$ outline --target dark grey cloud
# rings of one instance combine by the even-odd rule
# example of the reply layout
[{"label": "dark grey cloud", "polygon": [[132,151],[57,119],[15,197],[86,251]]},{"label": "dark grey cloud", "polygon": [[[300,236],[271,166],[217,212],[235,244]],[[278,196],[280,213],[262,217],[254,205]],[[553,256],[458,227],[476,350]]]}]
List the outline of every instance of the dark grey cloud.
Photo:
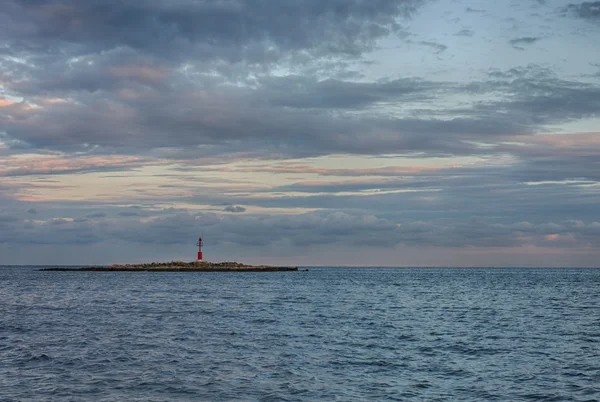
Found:
[{"label": "dark grey cloud", "polygon": [[[536,96],[521,90],[520,82],[482,82],[480,93],[503,94],[501,101],[484,101],[468,109],[415,109],[398,117],[377,111],[388,106],[430,100],[447,95],[467,93],[474,87],[408,78],[374,82],[365,82],[297,75],[276,78],[263,75],[253,79],[244,78],[242,87],[231,85],[233,70],[215,76],[213,69],[231,66],[236,57],[244,60],[240,70],[249,72],[252,63],[265,64],[246,52],[260,46],[274,48],[279,61],[295,52],[310,52],[306,59],[309,65],[321,55],[327,60],[336,55],[355,55],[372,46],[373,41],[398,28],[397,17],[409,15],[421,2],[417,1],[337,1],[324,3],[311,0],[302,2],[234,1],[225,3],[171,2],[155,0],[139,4],[93,3],[64,0],[34,2],[10,0],[2,10],[4,51],[12,57],[2,57],[2,78],[8,92],[42,102],[41,96],[71,98],[73,102],[45,104],[43,108],[32,110],[24,102],[3,108],[0,119],[6,133],[0,135],[12,147],[52,148],[70,150],[86,147],[121,148],[124,153],[163,147],[202,147],[204,153],[254,152],[311,155],[334,152],[379,153],[386,151],[406,153],[430,151],[442,154],[467,154],[478,151],[468,143],[478,137],[531,133],[540,126],[594,114],[596,91],[577,82],[559,82],[550,78],[522,78]],[[537,37],[513,38],[512,44],[532,43]],[[444,45],[432,42],[420,42],[443,51]],[[234,59],[223,52],[235,49]]]},{"label": "dark grey cloud", "polygon": [[348,109],[363,108],[379,103],[410,101],[431,99],[436,93],[448,87],[447,83],[436,83],[414,78],[410,78],[373,82],[357,82],[329,79],[320,81],[313,77],[299,76],[265,78],[261,82],[263,86],[263,93],[272,105],[302,109],[322,108],[329,109]]},{"label": "dark grey cloud", "polygon": [[29,214],[36,214],[39,212],[34,208],[29,208],[26,212]]},{"label": "dark grey cloud", "polygon": [[66,219],[58,218],[59,219],[54,219],[50,221],[49,222],[50,225],[54,225],[55,226],[69,224],[70,222],[70,221]]},{"label": "dark grey cloud", "polygon": [[45,160],[43,159],[36,161],[30,165],[23,163],[19,166],[15,166],[15,162],[7,169],[0,170],[0,177],[42,176],[49,175],[63,175],[87,173],[110,172],[121,172],[135,169],[150,163],[147,159],[125,157],[122,159],[118,158],[109,158],[103,159],[102,157],[90,159],[66,156],[59,159],[51,160]]},{"label": "dark grey cloud", "polygon": [[226,212],[237,213],[241,213],[246,211],[246,208],[245,208],[241,206],[227,205],[223,210]]},{"label": "dark grey cloud", "polygon": [[[22,63],[19,57],[2,57],[1,78],[8,92],[44,107],[32,108],[26,101],[5,106],[0,110],[1,139],[13,149],[49,149],[71,151],[147,154],[156,148],[185,149],[196,157],[243,155],[250,157],[273,155],[302,157],[335,153],[381,154],[390,152],[408,154],[429,152],[433,155],[465,155],[482,153],[473,142],[509,135],[529,135],[545,125],[598,115],[598,89],[590,84],[561,80],[543,72],[534,76],[530,67],[499,72],[495,80],[464,85],[413,78],[400,78],[374,82],[337,78],[321,79],[314,75],[291,75],[275,77],[265,74],[245,78],[229,70],[214,74],[217,65],[219,56],[196,57],[196,48],[207,41],[222,50],[228,43],[246,47],[252,40],[290,52],[320,52],[323,41],[337,48],[320,53],[324,60],[340,54],[335,35],[343,36],[356,50],[396,28],[396,18],[411,12],[420,2],[321,2],[306,1],[300,11],[298,4],[261,1],[210,3],[151,1],[142,6],[136,3],[113,7],[114,3],[85,3],[65,0],[52,2],[10,1],[4,12],[5,18],[28,23],[4,25],[7,50],[31,62]],[[475,92],[489,98],[462,108],[432,106],[436,99],[451,96],[469,96]],[[294,24],[284,34],[274,14],[298,11],[296,23],[317,19],[316,26],[302,24],[302,33],[294,34]],[[96,166],[65,167],[63,173],[120,170],[140,165],[113,162]],[[172,41],[176,38],[189,48],[178,61],[161,53],[161,40]],[[227,24],[233,20],[253,27],[243,37]],[[204,13],[197,21],[215,17],[225,25],[191,23],[191,17]],[[56,171],[11,170],[10,175],[60,173]],[[241,71],[253,71],[244,61]],[[314,53],[306,58],[312,61],[319,58]],[[149,26],[165,28],[147,32]],[[157,41],[151,49],[143,43]],[[324,41],[325,32],[334,38]],[[442,51],[443,45],[430,42]],[[518,43],[536,38],[520,38]],[[402,113],[389,112],[402,107]],[[165,38],[155,38],[159,31]]]},{"label": "dark grey cloud", "polygon": [[529,64],[525,66],[514,67],[506,70],[491,69],[493,70],[488,71],[488,75],[492,78],[497,79],[506,79],[504,80],[521,79],[536,80],[543,81],[547,79],[555,78],[552,70],[546,67],[543,67],[537,64]]},{"label": "dark grey cloud", "polygon": [[435,54],[439,54],[443,52],[448,48],[446,45],[435,42],[427,41],[420,41],[419,44],[429,47],[435,50]]},{"label": "dark grey cloud", "polygon": [[20,219],[14,216],[10,215],[0,215],[0,222],[5,223],[10,223],[20,221]]},{"label": "dark grey cloud", "polygon": [[600,20],[600,1],[594,1],[592,2],[584,2],[577,4],[571,3],[566,7],[566,11],[575,15],[581,18],[592,20]]},{"label": "dark grey cloud", "polygon": [[522,45],[529,45],[537,42],[542,38],[536,37],[519,37],[521,38],[516,38],[509,41],[510,44],[514,47],[518,49],[523,49]]},{"label": "dark grey cloud", "polygon": [[473,83],[467,86],[467,90],[479,93],[483,93],[496,91],[505,94],[502,99],[487,103],[481,103],[473,108],[471,112],[480,117],[484,116],[489,112],[489,118],[493,119],[502,115],[509,116],[513,121],[518,122],[524,127],[539,128],[545,125],[598,116],[600,109],[600,87],[593,83],[568,80],[556,77],[550,70],[534,65],[525,67],[515,68],[505,71],[494,71],[489,74],[493,77],[500,79],[477,83]]},{"label": "dark grey cloud", "polygon": [[[369,154],[430,152],[441,155],[464,155],[482,153],[472,142],[509,135],[527,135],[546,125],[599,115],[600,90],[593,84],[559,79],[545,69],[533,65],[490,73],[491,80],[463,85],[409,78],[375,82],[346,81],[337,79],[319,80],[313,77],[297,76],[263,78],[257,81],[255,88],[235,88],[231,86],[203,87],[192,83],[185,89],[173,84],[159,93],[140,91],[135,99],[123,99],[111,93],[80,95],[74,103],[52,103],[36,110],[19,103],[1,108],[0,121],[5,128],[4,142],[37,148],[82,149],[97,146],[113,151],[145,153],[154,148],[169,147],[186,147],[193,157],[241,154],[249,156],[272,155],[306,156],[342,152]],[[403,103],[423,102],[452,94],[469,94],[488,95],[488,99],[467,107],[439,109],[424,106],[397,116],[380,110]],[[84,171],[122,169],[126,164],[115,163],[98,166],[74,167]],[[134,168],[144,161],[129,164]]]},{"label": "dark grey cloud", "polygon": [[[455,136],[521,132],[517,122],[503,117],[501,121],[482,120],[477,117],[446,120],[411,118],[372,117],[344,115],[334,116],[327,111],[317,112],[307,109],[274,107],[250,96],[242,102],[243,93],[229,96],[223,93],[218,96],[225,102],[222,107],[217,103],[207,103],[193,95],[177,94],[173,93],[158,100],[116,109],[110,103],[96,102],[86,105],[52,106],[36,111],[23,111],[16,107],[11,115],[23,115],[24,119],[13,119],[8,116],[4,120],[8,136],[35,147],[79,147],[89,144],[135,150],[169,146],[185,147],[203,145],[204,155],[215,154],[213,147],[232,144],[226,151],[249,151],[271,153],[275,150],[286,153],[312,153],[345,151],[355,153],[369,153],[394,150],[410,152],[420,148],[435,149],[442,144],[460,149]],[[214,102],[214,97],[207,93],[206,98]],[[36,118],[25,118],[32,115]]]},{"label": "dark grey cloud", "polygon": [[97,212],[93,213],[86,215],[86,218],[94,219],[99,218],[104,218],[108,215],[106,213],[102,212]]},{"label": "dark grey cloud", "polygon": [[[242,60],[253,62],[279,58],[285,51],[305,51],[330,54],[357,55],[373,46],[373,41],[398,29],[396,18],[412,13],[421,1],[414,0],[379,0],[367,2],[355,0],[337,0],[324,2],[316,0],[293,1],[239,0],[224,2],[199,2],[188,0],[154,0],[142,2],[122,2],[114,0],[99,2],[83,2],[75,0],[34,1],[22,0],[8,0],[3,6],[2,21],[2,36],[12,38],[8,48],[14,51],[41,51],[51,54],[65,48],[81,53],[106,51],[122,46],[147,54],[180,59],[191,54],[200,59],[219,59],[235,62]],[[78,48],[85,45],[85,52]]]},{"label": "dark grey cloud", "polygon": [[123,217],[136,217],[141,215],[137,212],[131,211],[122,211],[118,213],[118,216]]},{"label": "dark grey cloud", "polygon": [[[349,152],[353,153],[410,152],[422,150],[440,150],[444,152],[469,153],[469,146],[461,142],[475,137],[527,133],[536,125],[546,123],[544,119],[532,122],[529,107],[541,108],[535,104],[541,99],[532,99],[530,94],[504,102],[501,106],[505,109],[514,107],[514,115],[494,112],[499,102],[479,105],[476,109],[445,111],[444,119],[435,118],[439,111],[429,110],[414,111],[430,118],[396,118],[388,116],[339,114],[334,116],[326,110],[315,112],[314,107],[355,107],[393,99],[433,96],[443,85],[416,81],[371,85],[369,90],[358,84],[334,82],[317,85],[296,98],[285,95],[285,90],[266,87],[260,92],[235,91],[222,91],[216,98],[209,93],[198,95],[173,92],[155,100],[147,99],[126,106],[98,100],[72,105],[59,104],[32,111],[19,104],[6,108],[10,114],[3,120],[9,138],[38,147],[56,147],[63,148],[93,145],[134,149],[145,149],[168,146],[203,146],[206,154],[214,154],[216,147],[234,145],[225,149],[230,152],[235,151],[236,143],[240,145],[239,150],[272,153],[275,149],[285,153]],[[570,92],[576,102],[587,94],[587,88],[575,89]],[[560,93],[545,95],[548,103],[556,102],[556,107],[566,103],[559,100]],[[569,102],[560,114],[568,116],[576,110]],[[593,104],[588,104],[583,111],[595,112]],[[505,91],[519,88],[505,84]],[[462,117],[447,118],[448,113],[454,113]],[[331,94],[321,98],[319,94],[328,90]],[[558,120],[558,116],[548,115],[548,119]],[[587,98],[595,96],[593,89]],[[10,116],[23,116],[17,120]],[[348,95],[354,90],[354,98]],[[273,105],[280,101],[283,105]]]},{"label": "dark grey cloud", "polygon": [[454,34],[455,36],[459,36],[470,37],[474,35],[474,31],[470,29],[466,29],[466,28],[459,31]]},{"label": "dark grey cloud", "polygon": [[139,54],[127,48],[118,48],[101,53],[94,53],[71,57],[66,56],[62,57],[42,58],[34,63],[25,63],[9,58],[0,59],[0,64],[3,68],[0,77],[9,82],[9,87],[14,93],[24,95],[52,95],[56,94],[85,96],[86,93],[95,93],[99,91],[138,90],[148,87],[159,89],[165,89],[162,78],[169,75],[169,65],[165,62]]}]

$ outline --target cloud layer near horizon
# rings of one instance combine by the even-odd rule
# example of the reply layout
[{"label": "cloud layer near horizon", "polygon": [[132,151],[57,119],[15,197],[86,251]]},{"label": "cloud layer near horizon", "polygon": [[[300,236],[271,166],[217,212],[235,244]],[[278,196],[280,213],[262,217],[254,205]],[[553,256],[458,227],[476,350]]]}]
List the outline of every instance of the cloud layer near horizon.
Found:
[{"label": "cloud layer near horizon", "polygon": [[[226,258],[232,248],[250,249],[251,255],[311,264],[338,261],[340,265],[356,263],[352,250],[383,256],[374,265],[399,265],[419,263],[420,252],[437,251],[438,260],[424,259],[428,264],[550,264],[593,265],[598,255],[600,144],[600,59],[592,50],[600,33],[596,2],[529,1],[518,5],[491,5],[485,10],[468,1],[377,0],[301,1],[234,0],[221,2],[181,0],[136,2],[55,0],[6,0],[0,10],[0,263],[40,262],[20,251],[33,247],[56,263],[86,259],[85,247],[101,246],[110,250],[93,262],[122,259],[138,260],[157,244],[174,245],[155,257],[184,258],[183,248],[205,229],[210,229],[215,258]],[[558,251],[574,258],[551,260]],[[126,251],[115,245],[111,241],[131,245]]]}]

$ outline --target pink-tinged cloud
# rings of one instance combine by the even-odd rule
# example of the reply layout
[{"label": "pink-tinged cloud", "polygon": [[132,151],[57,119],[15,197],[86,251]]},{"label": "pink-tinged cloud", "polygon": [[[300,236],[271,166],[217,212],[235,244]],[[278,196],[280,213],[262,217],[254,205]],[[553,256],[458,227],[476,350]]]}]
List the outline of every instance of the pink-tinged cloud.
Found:
[{"label": "pink-tinged cloud", "polygon": [[371,188],[375,188],[378,186],[383,186],[392,184],[403,184],[409,182],[405,180],[391,179],[378,179],[366,178],[364,179],[352,179],[346,180],[324,181],[318,181],[310,180],[297,182],[293,184],[293,186],[302,187],[310,187],[318,191],[319,187],[327,188],[333,186],[352,186],[354,185],[359,186],[363,185],[367,186]]},{"label": "pink-tinged cloud", "polygon": [[128,102],[135,101],[154,102],[159,100],[160,96],[160,92],[151,89],[147,87],[142,89],[138,88],[134,89],[130,88],[121,88],[116,91],[116,95],[122,100]]},{"label": "pink-tinged cloud", "polygon": [[83,157],[67,158],[59,156],[34,155],[25,157],[9,157],[2,161],[0,165],[0,177],[15,176],[61,174],[87,172],[98,170],[127,170],[152,165],[158,165],[166,163],[161,160],[153,160],[132,156],[113,156]]},{"label": "pink-tinged cloud", "polygon": [[526,141],[534,144],[546,144],[558,147],[574,147],[594,145],[595,146],[600,146],[600,132],[589,132],[587,133],[554,134],[539,135],[530,137]]},{"label": "pink-tinged cloud", "polygon": [[45,191],[67,190],[75,188],[74,186],[68,185],[48,183],[41,183],[29,182],[25,183],[9,182],[0,182],[0,195],[7,199],[28,202],[47,202],[55,199],[39,194]]},{"label": "pink-tinged cloud", "polygon": [[4,107],[9,106],[14,104],[16,102],[13,102],[9,100],[4,98],[0,98],[0,107]]},{"label": "pink-tinged cloud", "polygon": [[[462,248],[470,254],[489,255],[503,255],[507,257],[518,255],[530,255],[534,256],[539,255],[561,255],[565,253],[565,248],[561,247],[556,247],[545,245],[525,244],[513,247],[475,247],[469,246]],[[569,247],[569,253],[594,251],[594,247],[585,247]]]},{"label": "pink-tinged cloud", "polygon": [[72,99],[56,98],[36,98],[36,103],[43,105],[48,105],[61,104],[72,103],[73,101]]},{"label": "pink-tinged cloud", "polygon": [[113,66],[108,69],[109,74],[115,77],[130,79],[136,79],[156,83],[160,82],[166,78],[169,73],[169,70],[165,68],[155,66],[143,65],[123,65],[121,66]]},{"label": "pink-tinged cloud", "polygon": [[561,234],[551,234],[544,236],[544,240],[548,242],[559,242],[563,245],[567,243],[575,243],[577,239],[573,233],[563,233]]},{"label": "pink-tinged cloud", "polygon": [[70,6],[63,3],[48,3],[40,5],[39,7],[29,9],[39,18],[46,21],[50,20],[54,22],[60,22],[63,28],[66,28],[74,31],[81,27],[83,14],[79,8]]},{"label": "pink-tinged cloud", "polygon": [[341,169],[319,168],[304,164],[280,164],[271,167],[265,166],[261,166],[235,169],[233,171],[251,173],[256,173],[260,172],[267,173],[305,174],[316,174],[324,176],[393,176],[412,175],[422,173],[432,172],[461,167],[460,165],[444,166],[392,166],[377,168],[359,168],[353,169],[351,168]]},{"label": "pink-tinged cloud", "polygon": [[508,143],[503,143],[497,147],[500,150],[505,150],[512,153],[518,154],[523,152],[535,155],[543,155],[547,154],[558,155],[571,155],[575,153],[596,154],[600,154],[600,132],[591,132],[587,133],[551,134],[545,134],[526,137],[504,137]]}]

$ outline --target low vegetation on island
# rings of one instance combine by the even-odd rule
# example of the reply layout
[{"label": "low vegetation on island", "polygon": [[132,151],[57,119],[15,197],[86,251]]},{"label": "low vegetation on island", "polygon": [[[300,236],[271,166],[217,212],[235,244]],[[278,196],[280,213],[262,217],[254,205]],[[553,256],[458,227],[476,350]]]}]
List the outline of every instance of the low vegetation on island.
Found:
[{"label": "low vegetation on island", "polygon": [[251,265],[235,262],[219,262],[197,261],[190,262],[178,261],[173,261],[169,262],[158,262],[135,264],[115,264],[108,266],[68,267],[52,268],[41,269],[43,271],[143,271],[166,272],[179,272],[184,271],[195,272],[228,271],[251,272],[288,271],[297,271],[298,267],[284,267],[261,265]]}]

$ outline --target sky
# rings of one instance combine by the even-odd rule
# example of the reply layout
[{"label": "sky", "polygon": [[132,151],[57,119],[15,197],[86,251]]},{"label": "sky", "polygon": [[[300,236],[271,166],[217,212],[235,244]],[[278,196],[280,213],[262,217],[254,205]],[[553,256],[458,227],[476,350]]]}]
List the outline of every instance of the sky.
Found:
[{"label": "sky", "polygon": [[298,265],[361,266],[599,266],[600,248],[600,1],[521,0],[517,1],[414,0],[3,0],[0,5],[0,264],[92,264],[195,259],[197,238],[203,233],[206,260]]}]

